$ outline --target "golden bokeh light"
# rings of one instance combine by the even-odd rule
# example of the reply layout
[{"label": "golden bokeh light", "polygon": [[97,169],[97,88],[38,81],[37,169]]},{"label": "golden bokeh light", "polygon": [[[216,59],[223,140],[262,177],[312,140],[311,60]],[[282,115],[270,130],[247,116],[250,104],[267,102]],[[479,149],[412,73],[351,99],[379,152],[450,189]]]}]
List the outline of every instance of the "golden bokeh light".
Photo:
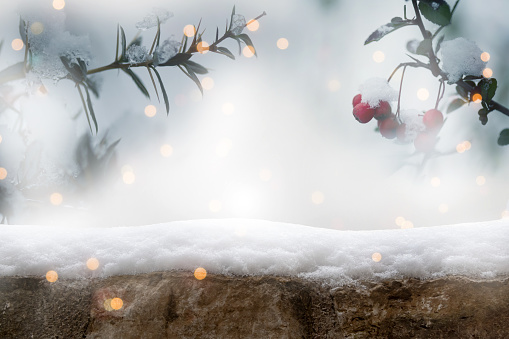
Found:
[{"label": "golden bokeh light", "polygon": [[99,263],[98,259],[94,258],[91,258],[87,260],[86,264],[87,268],[91,270],[95,270],[99,267]]},{"label": "golden bokeh light", "polygon": [[221,211],[222,207],[222,203],[218,200],[211,200],[209,203],[209,210],[214,213]]},{"label": "golden bokeh light", "polygon": [[466,148],[464,144],[462,143],[458,144],[456,147],[456,151],[459,153],[464,153],[466,150]]},{"label": "golden bokeh light", "polygon": [[465,141],[462,143],[465,148],[465,150],[470,150],[471,148],[471,143],[469,141]]},{"label": "golden bokeh light", "polygon": [[259,178],[263,181],[267,182],[268,181],[272,178],[272,173],[269,169],[263,168],[265,169],[261,169],[259,173]]},{"label": "golden bokeh light", "polygon": [[0,180],[4,180],[7,176],[7,170],[5,168],[1,167],[0,168]]},{"label": "golden bokeh light", "polygon": [[105,300],[104,299],[103,306],[105,309],[105,310],[110,312],[113,311],[113,307],[112,309],[111,304],[112,299],[110,298]]},{"label": "golden bokeh light", "polygon": [[53,8],[57,10],[62,10],[65,6],[65,1],[63,0],[54,0],[53,3]]},{"label": "golden bokeh light", "polygon": [[483,52],[480,57],[482,61],[487,62],[490,60],[490,54],[486,52]]},{"label": "golden bokeh light", "polygon": [[277,47],[282,50],[284,50],[288,48],[289,46],[289,41],[285,38],[281,38],[277,40]]},{"label": "golden bokeh light", "polygon": [[382,255],[380,253],[376,252],[374,253],[373,253],[371,257],[374,262],[380,262],[382,258]]},{"label": "golden bokeh light", "polygon": [[136,178],[134,172],[130,171],[125,171],[122,176],[122,179],[125,184],[130,185],[134,183]]},{"label": "golden bokeh light", "polygon": [[115,297],[116,298],[112,298],[110,302],[110,305],[113,310],[120,310],[123,306],[123,300],[121,298]]},{"label": "golden bokeh light", "polygon": [[35,35],[37,35],[41,34],[44,30],[44,25],[40,22],[34,22],[30,27],[31,32]]},{"label": "golden bokeh light", "polygon": [[153,105],[147,105],[144,110],[145,115],[148,117],[153,117],[155,116],[157,112],[157,108]]},{"label": "golden bokeh light", "polygon": [[257,31],[259,28],[259,24],[258,20],[252,19],[247,22],[246,27],[249,31]]},{"label": "golden bokeh light", "polygon": [[254,56],[255,54],[255,50],[253,46],[249,46],[249,45],[243,48],[242,52],[245,57],[250,58]]},{"label": "golden bokeh light", "polygon": [[234,104],[230,102],[227,102],[222,105],[222,112],[226,115],[230,115],[234,113],[235,109],[235,108]]},{"label": "golden bokeh light", "polygon": [[183,30],[184,35],[186,35],[188,37],[192,37],[196,34],[196,30],[194,26],[189,24],[190,25],[186,25]]},{"label": "golden bokeh light", "polygon": [[481,175],[482,176],[477,176],[476,179],[476,183],[478,186],[482,186],[486,183],[486,179],[485,177]]},{"label": "golden bokeh light", "polygon": [[209,44],[207,43],[208,42],[202,41],[197,44],[197,51],[202,54],[204,54],[208,52],[209,50]]},{"label": "golden bokeh light", "polygon": [[198,267],[194,272],[194,277],[198,280],[202,280],[206,278],[207,273],[205,269],[201,267]]},{"label": "golden bokeh light", "polygon": [[63,197],[62,194],[58,193],[59,192],[55,192],[51,194],[49,200],[50,198],[50,203],[55,206],[57,206],[61,205],[63,201]]},{"label": "golden bokeh light", "polygon": [[448,212],[449,208],[449,206],[447,204],[443,203],[439,205],[438,209],[440,213],[444,214]]},{"label": "golden bokeh light", "polygon": [[492,69],[488,68],[485,68],[483,71],[483,76],[486,78],[491,78],[493,75],[493,73]]},{"label": "golden bokeh light", "polygon": [[58,279],[58,275],[56,271],[51,270],[46,273],[46,280],[52,283],[57,281]]},{"label": "golden bokeh light", "polygon": [[402,223],[401,228],[402,229],[407,229],[414,228],[414,224],[410,221],[408,220],[406,220]]},{"label": "golden bokeh light", "polygon": [[398,216],[395,220],[395,222],[397,226],[401,227],[405,221],[405,218],[401,216]]},{"label": "golden bokeh light", "polygon": [[381,51],[375,51],[372,56],[373,60],[377,63],[382,63],[385,59],[385,54]]},{"label": "golden bokeh light", "polygon": [[11,45],[12,49],[16,51],[21,51],[19,50],[23,49],[24,45],[23,41],[20,39],[13,39],[11,43]]},{"label": "golden bokeh light", "polygon": [[439,187],[441,183],[441,182],[440,178],[436,177],[433,177],[430,182],[433,187]]},{"label": "golden bokeh light", "polygon": [[419,100],[424,101],[425,101],[429,98],[430,94],[428,90],[429,89],[424,88],[420,88],[417,92],[417,96]]},{"label": "golden bokeh light", "polygon": [[160,154],[164,157],[170,157],[173,153],[173,148],[172,146],[168,144],[165,144],[160,147]]},{"label": "golden bokeh light", "polygon": [[474,94],[472,97],[472,101],[475,103],[481,103],[482,99],[482,95],[478,93]]},{"label": "golden bokeh light", "polygon": [[316,191],[312,193],[311,198],[312,203],[316,205],[319,205],[323,203],[325,198],[323,193],[319,191]]},{"label": "golden bokeh light", "polygon": [[225,138],[221,140],[216,147],[216,154],[221,157],[225,157],[228,156],[229,152],[231,151],[232,147],[233,144],[231,140],[227,138]]},{"label": "golden bokeh light", "polygon": [[213,89],[214,85],[214,80],[210,77],[204,77],[201,81],[202,86],[204,90],[209,90]]},{"label": "golden bokeh light", "polygon": [[338,91],[341,87],[341,85],[339,81],[335,79],[333,79],[328,82],[328,89],[330,92],[334,92]]}]

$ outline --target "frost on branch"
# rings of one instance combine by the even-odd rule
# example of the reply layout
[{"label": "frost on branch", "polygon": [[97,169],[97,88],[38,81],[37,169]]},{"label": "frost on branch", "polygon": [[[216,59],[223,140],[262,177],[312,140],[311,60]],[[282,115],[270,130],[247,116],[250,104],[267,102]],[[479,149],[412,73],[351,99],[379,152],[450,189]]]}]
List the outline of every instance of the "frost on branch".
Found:
[{"label": "frost on branch", "polygon": [[237,35],[241,34],[246,24],[246,21],[244,16],[239,14],[234,14],[232,20],[232,26],[231,31],[233,35]]},{"label": "frost on branch", "polygon": [[140,46],[132,44],[126,52],[128,60],[130,64],[134,64],[141,63],[147,61],[148,57],[148,52],[146,47],[144,46]]},{"label": "frost on branch", "polygon": [[366,81],[361,85],[359,89],[362,96],[362,102],[367,103],[372,107],[377,107],[381,101],[385,101],[389,102],[397,100],[398,96],[398,92],[391,87],[385,79],[381,78],[371,78]]},{"label": "frost on branch", "polygon": [[153,8],[151,13],[148,14],[143,20],[136,23],[136,28],[142,30],[146,30],[150,28],[155,27],[158,25],[158,19],[160,24],[162,24],[166,22],[169,18],[173,17],[173,13],[161,8]]},{"label": "frost on branch", "polygon": [[154,64],[156,66],[165,62],[177,54],[181,44],[177,41],[170,38],[163,41],[156,49],[154,55]]},{"label": "frost on branch", "polygon": [[480,57],[482,53],[481,49],[475,43],[464,38],[460,37],[453,40],[445,41],[441,44],[442,69],[448,76],[448,83],[452,84],[456,82],[466,75],[481,76],[486,66],[486,62],[482,61]]}]

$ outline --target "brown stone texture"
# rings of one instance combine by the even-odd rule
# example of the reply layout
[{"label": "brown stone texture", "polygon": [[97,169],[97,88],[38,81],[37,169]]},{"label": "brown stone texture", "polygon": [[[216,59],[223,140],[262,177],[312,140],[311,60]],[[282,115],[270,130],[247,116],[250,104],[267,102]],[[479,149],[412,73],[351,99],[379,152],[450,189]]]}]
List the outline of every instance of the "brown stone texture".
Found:
[{"label": "brown stone texture", "polygon": [[[222,338],[444,338],[509,338],[509,276],[490,280],[474,280],[461,277],[449,277],[431,280],[406,279],[377,282],[361,282],[354,286],[330,287],[317,282],[291,277],[257,276],[240,277],[208,274],[204,280],[196,280],[191,272],[158,272],[129,276],[116,276],[100,279],[58,280],[52,284],[41,277],[0,277],[0,338]],[[104,302],[112,298],[122,298],[122,309],[113,310]]]}]

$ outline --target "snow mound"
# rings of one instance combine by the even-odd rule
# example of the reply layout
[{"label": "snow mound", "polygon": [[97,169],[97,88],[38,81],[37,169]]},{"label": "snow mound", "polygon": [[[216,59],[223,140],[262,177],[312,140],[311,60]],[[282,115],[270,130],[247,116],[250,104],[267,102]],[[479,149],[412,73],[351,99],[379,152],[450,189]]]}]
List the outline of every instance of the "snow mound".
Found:
[{"label": "snow mound", "polygon": [[398,92],[390,86],[386,80],[382,78],[371,78],[366,81],[361,85],[359,89],[362,97],[362,102],[367,103],[372,107],[377,107],[380,101],[385,101],[389,102],[397,100],[398,96]]},{"label": "snow mound", "polygon": [[[487,278],[509,273],[509,220],[413,229],[373,231],[341,231],[257,220],[231,219],[185,221],[135,227],[97,228],[71,228],[36,226],[0,226],[0,276],[24,276],[35,275],[44,276],[48,270],[55,270],[61,278],[105,277],[114,275],[133,274],[176,269],[192,271],[201,266],[211,273],[246,275],[286,275],[321,280],[339,285],[352,283],[361,279],[383,279],[407,277],[428,278],[449,275],[462,275]],[[89,258],[96,258],[100,264],[96,271],[89,270],[85,264]],[[376,261],[371,258],[375,252],[381,254],[381,261]]]},{"label": "snow mound", "polygon": [[460,37],[453,40],[445,41],[441,45],[441,49],[440,49],[442,64],[442,69],[448,76],[448,81],[450,84],[456,82],[466,75],[481,76],[486,66],[486,62],[482,61],[480,57],[482,53],[481,49],[473,42],[461,37]]}]

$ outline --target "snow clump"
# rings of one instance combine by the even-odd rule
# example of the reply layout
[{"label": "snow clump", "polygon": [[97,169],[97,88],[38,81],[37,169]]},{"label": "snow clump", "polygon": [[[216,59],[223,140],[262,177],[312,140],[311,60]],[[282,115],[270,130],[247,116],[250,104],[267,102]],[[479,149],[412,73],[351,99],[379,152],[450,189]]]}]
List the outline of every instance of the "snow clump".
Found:
[{"label": "snow clump", "polygon": [[148,52],[146,46],[131,45],[126,52],[128,60],[131,65],[144,62],[147,61],[148,57]]},{"label": "snow clump", "polygon": [[405,134],[404,141],[406,142],[415,140],[415,139],[419,133],[424,131],[426,128],[423,122],[423,114],[417,110],[413,109],[409,109],[407,110],[401,110],[399,115],[401,122],[405,124]]},{"label": "snow clump", "polygon": [[385,101],[389,102],[397,100],[398,96],[398,92],[391,87],[385,79],[381,78],[371,78],[366,81],[361,85],[359,89],[362,97],[362,102],[369,104],[372,107],[377,107],[381,101]]},{"label": "snow clump", "polygon": [[150,28],[155,27],[158,25],[158,20],[159,18],[159,23],[162,24],[166,22],[169,18],[173,17],[173,13],[161,8],[153,8],[152,10],[143,20],[136,23],[136,28],[142,30],[146,30]]},{"label": "snow clump", "polygon": [[156,49],[154,55],[154,65],[158,65],[164,63],[177,54],[179,49],[181,45],[178,41],[174,40],[172,35],[172,38],[167,39],[160,44]]},{"label": "snow clump", "polygon": [[460,37],[453,40],[445,41],[441,45],[441,50],[442,69],[448,76],[448,83],[451,84],[456,82],[461,79],[463,75],[481,76],[486,66],[486,62],[482,61],[480,57],[482,53],[481,49],[476,44],[476,43],[461,37]]},{"label": "snow clump", "polygon": [[231,32],[233,35],[237,35],[241,34],[246,24],[246,21],[244,16],[239,14],[234,14],[232,20],[232,25]]}]

